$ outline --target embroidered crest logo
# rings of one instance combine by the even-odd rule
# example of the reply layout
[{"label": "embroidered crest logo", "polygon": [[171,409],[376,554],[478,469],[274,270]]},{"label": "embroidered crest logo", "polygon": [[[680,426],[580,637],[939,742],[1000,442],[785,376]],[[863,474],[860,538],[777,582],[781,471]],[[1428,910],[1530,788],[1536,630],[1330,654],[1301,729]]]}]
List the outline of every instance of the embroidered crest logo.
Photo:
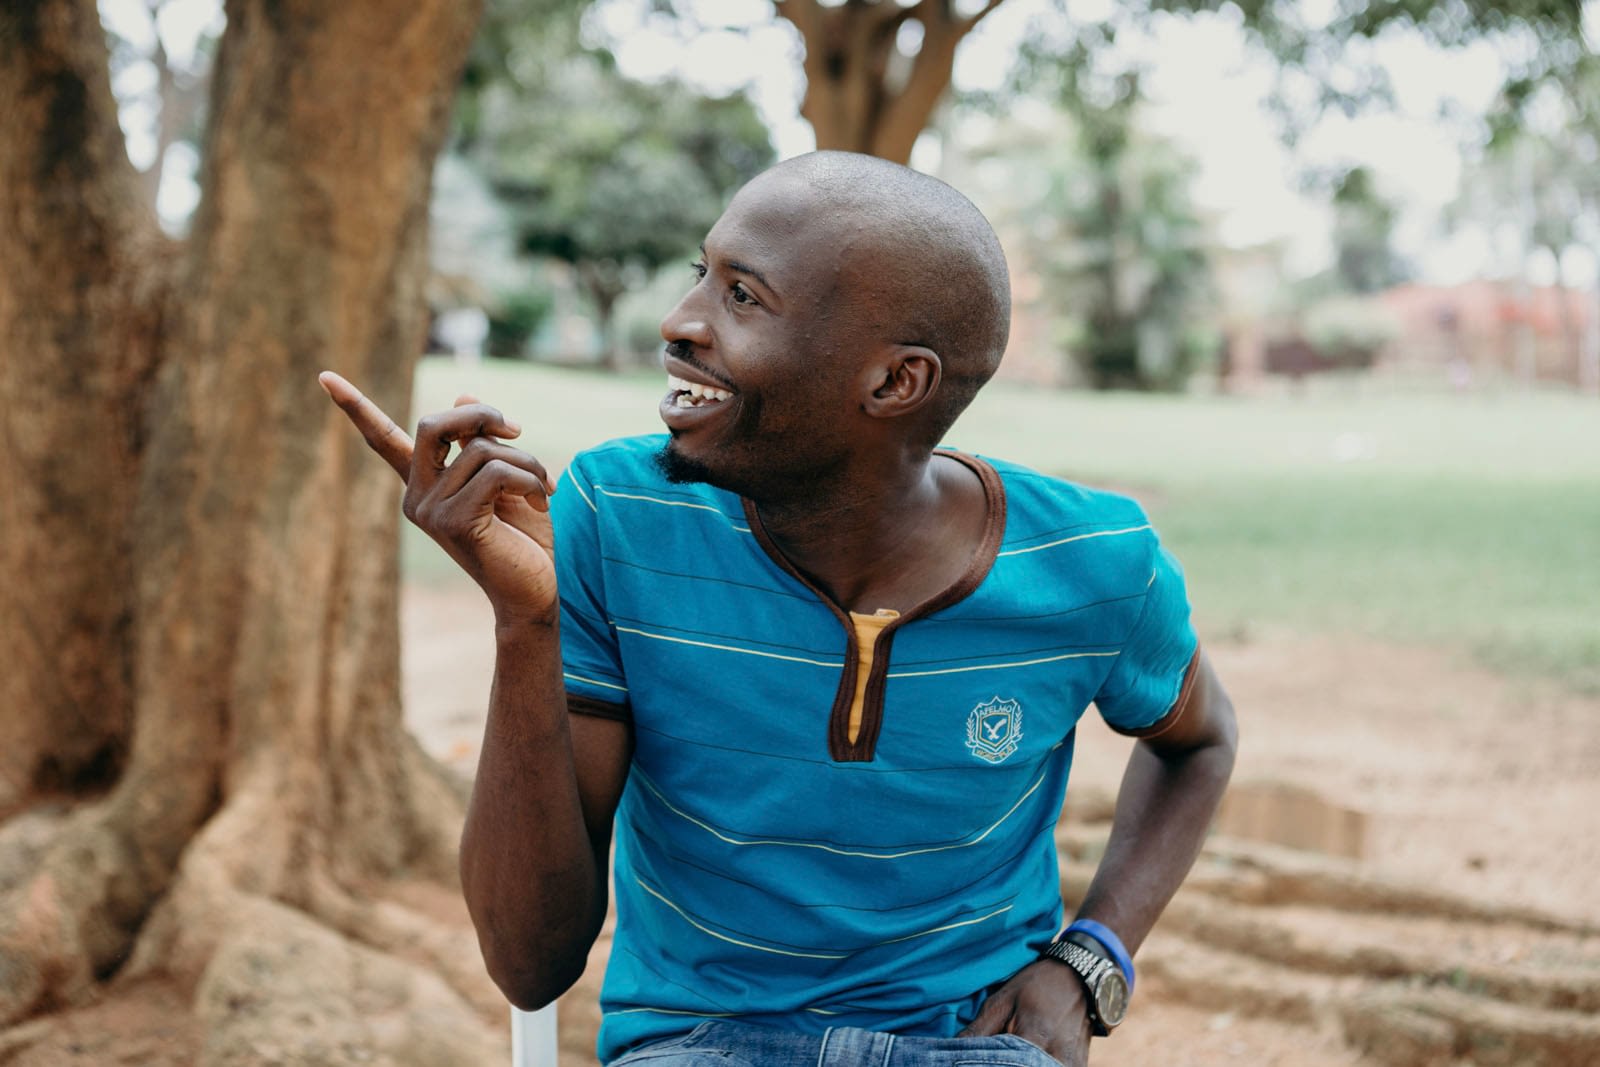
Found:
[{"label": "embroidered crest logo", "polygon": [[991,763],[1001,763],[1016,750],[1022,737],[1020,704],[1013,700],[1004,700],[996,695],[991,701],[976,706],[968,717],[966,745],[976,757]]}]

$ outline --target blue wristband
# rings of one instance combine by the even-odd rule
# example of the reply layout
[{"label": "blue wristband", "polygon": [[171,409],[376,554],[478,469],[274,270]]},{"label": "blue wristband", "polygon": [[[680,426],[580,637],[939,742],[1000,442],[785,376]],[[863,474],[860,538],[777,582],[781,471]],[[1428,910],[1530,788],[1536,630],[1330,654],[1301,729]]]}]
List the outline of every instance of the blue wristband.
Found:
[{"label": "blue wristband", "polygon": [[1135,981],[1135,970],[1130,956],[1125,947],[1115,933],[1103,924],[1091,919],[1077,919],[1069,925],[1064,933],[1076,931],[1094,939],[1107,951],[1123,973],[1130,993],[1133,989]]}]

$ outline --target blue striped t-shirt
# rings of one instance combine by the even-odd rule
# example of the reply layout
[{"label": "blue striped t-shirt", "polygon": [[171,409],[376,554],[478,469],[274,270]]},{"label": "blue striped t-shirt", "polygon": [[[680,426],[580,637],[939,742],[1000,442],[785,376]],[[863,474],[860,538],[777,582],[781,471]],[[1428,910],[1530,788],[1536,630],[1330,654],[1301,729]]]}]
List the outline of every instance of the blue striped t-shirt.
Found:
[{"label": "blue striped t-shirt", "polygon": [[616,818],[614,938],[601,998],[600,1058],[606,1063],[634,1045],[682,1033],[708,1017],[814,1031],[838,1024],[913,1034],[952,1035],[973,1018],[987,990],[1029,963],[1060,928],[1062,910],[1053,833],[1066,787],[1076,722],[1092,701],[1114,729],[1138,733],[1171,710],[1196,646],[1180,571],[1136,503],[1008,464],[950,453],[982,478],[989,501],[989,532],[967,575],[950,591],[890,622],[878,640],[859,733],[852,742],[845,731],[859,661],[850,619],[782,559],[746,502],[718,488],[668,483],[653,462],[665,436],[617,440],[577,456],[553,499],[565,678],[573,709],[630,719],[636,752]]}]

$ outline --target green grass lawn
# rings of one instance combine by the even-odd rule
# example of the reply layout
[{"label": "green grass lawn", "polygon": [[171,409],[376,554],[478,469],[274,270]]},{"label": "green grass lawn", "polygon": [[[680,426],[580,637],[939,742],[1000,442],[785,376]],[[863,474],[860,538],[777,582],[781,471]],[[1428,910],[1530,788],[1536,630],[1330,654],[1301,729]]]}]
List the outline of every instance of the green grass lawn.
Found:
[{"label": "green grass lawn", "polygon": [[[1350,388],[1319,388],[1300,398],[1158,397],[1051,392],[992,385],[948,437],[952,444],[1085,482],[1114,487],[1142,498],[1170,547],[1184,561],[1202,631],[1225,637],[1278,628],[1310,633],[1349,633],[1466,649],[1496,669],[1543,675],[1583,690],[1600,693],[1600,402],[1563,395],[1534,394],[1491,397],[1373,394]],[[467,371],[436,359],[422,364],[414,409],[433,411],[466,389],[498,404],[525,426],[523,446],[559,468],[577,450],[613,436],[660,430],[654,407],[665,386],[659,373],[623,379],[495,361]],[[452,565],[413,530],[403,548],[407,575],[426,579]]]}]

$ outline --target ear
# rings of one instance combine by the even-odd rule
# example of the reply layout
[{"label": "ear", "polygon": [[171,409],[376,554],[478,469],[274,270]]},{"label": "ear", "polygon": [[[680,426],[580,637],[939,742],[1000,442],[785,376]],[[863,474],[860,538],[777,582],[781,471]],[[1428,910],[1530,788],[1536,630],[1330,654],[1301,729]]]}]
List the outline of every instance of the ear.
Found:
[{"label": "ear", "polygon": [[942,369],[941,361],[934,351],[924,346],[903,344],[889,347],[882,358],[869,367],[869,387],[862,409],[869,415],[880,418],[896,418],[915,412],[926,404],[935,394],[941,379]]}]

